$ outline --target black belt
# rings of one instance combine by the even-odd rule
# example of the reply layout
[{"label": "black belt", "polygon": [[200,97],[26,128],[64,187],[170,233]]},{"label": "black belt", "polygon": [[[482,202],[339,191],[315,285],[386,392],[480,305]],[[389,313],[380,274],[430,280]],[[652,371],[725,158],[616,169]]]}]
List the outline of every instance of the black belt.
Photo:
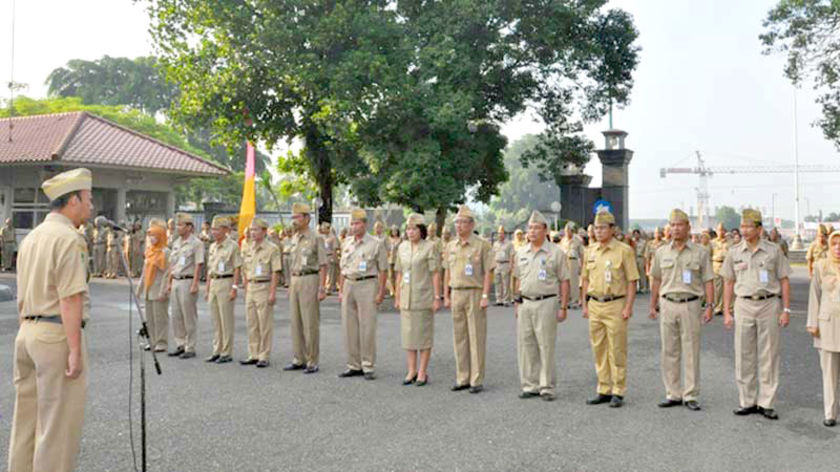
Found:
[{"label": "black belt", "polygon": [[768,294],[766,295],[761,295],[743,296],[739,296],[739,298],[752,300],[755,301],[759,301],[766,300],[772,298],[776,298],[780,296],[776,294]]},{"label": "black belt", "polygon": [[310,275],[314,275],[319,273],[319,271],[302,271],[300,272],[293,272],[292,275],[293,276],[297,277]]},{"label": "black belt", "polygon": [[219,275],[211,274],[210,277],[212,279],[217,279],[232,278],[233,276],[233,274],[229,274]]},{"label": "black belt", "polygon": [[452,291],[453,290],[481,290],[481,287],[450,287]]},{"label": "black belt", "polygon": [[544,295],[532,297],[529,297],[524,295],[520,296],[525,300],[532,301],[539,301],[555,297],[558,295],[556,294],[550,294],[548,295]]},{"label": "black belt", "polygon": [[194,279],[194,276],[192,275],[186,275],[188,276],[183,276],[177,277],[179,276],[174,276],[172,277],[176,280],[179,280]]},{"label": "black belt", "polygon": [[[63,324],[62,319],[60,315],[29,315],[22,318],[25,320],[38,321],[42,321],[50,323],[59,324]],[[81,325],[82,330],[86,326],[87,322],[84,318],[83,320],[82,318]]]},{"label": "black belt", "polygon": [[595,300],[599,302],[604,303],[625,298],[625,295],[611,296],[604,297],[600,297],[593,295],[586,295],[586,299],[587,301],[591,300]]},{"label": "black belt", "polygon": [[695,295],[693,296],[686,297],[680,298],[681,297],[672,298],[667,295],[662,295],[662,299],[663,298],[671,302],[678,303],[685,303],[697,300],[701,297]]},{"label": "black belt", "polygon": [[266,279],[268,280],[248,280],[248,283],[266,283],[271,282],[271,279]]},{"label": "black belt", "polygon": [[509,263],[509,260],[505,260],[503,261],[496,261],[496,263]]},{"label": "black belt", "polygon": [[372,279],[377,277],[376,275],[372,275],[370,276],[366,276],[353,279],[354,278],[347,278],[350,280],[354,282],[357,282]]}]

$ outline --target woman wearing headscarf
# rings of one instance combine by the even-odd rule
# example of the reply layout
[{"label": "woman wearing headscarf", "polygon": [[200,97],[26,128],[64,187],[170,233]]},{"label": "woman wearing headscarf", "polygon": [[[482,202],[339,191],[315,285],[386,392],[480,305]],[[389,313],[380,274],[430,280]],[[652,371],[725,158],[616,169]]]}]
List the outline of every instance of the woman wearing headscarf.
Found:
[{"label": "woman wearing headscarf", "polygon": [[432,347],[434,330],[433,317],[440,307],[441,291],[440,268],[440,256],[436,244],[432,241],[426,240],[427,232],[423,216],[419,214],[411,214],[406,225],[408,240],[397,248],[397,256],[395,260],[396,285],[395,292],[395,308],[400,309],[402,346],[407,352],[407,365],[408,373],[402,384],[424,386],[428,381],[427,371]]},{"label": "woman wearing headscarf", "polygon": [[831,232],[828,240],[829,246],[828,257],[820,260],[814,266],[814,273],[810,283],[810,291],[808,308],[807,329],[814,339],[814,345],[819,351],[820,361],[823,377],[824,420],[823,424],[828,427],[835,427],[840,405],[840,231]]},{"label": "woman wearing headscarf", "polygon": [[166,352],[168,342],[168,297],[166,289],[169,267],[169,258],[168,239],[166,229],[161,222],[152,221],[147,232],[147,239],[143,272],[137,291],[138,298],[145,298],[147,329],[150,343],[144,347],[147,351],[153,348],[157,352]]}]

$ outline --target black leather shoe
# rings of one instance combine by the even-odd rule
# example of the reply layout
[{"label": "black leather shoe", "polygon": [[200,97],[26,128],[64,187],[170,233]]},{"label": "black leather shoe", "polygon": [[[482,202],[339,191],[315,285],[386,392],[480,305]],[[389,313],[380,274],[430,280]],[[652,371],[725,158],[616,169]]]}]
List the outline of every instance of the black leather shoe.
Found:
[{"label": "black leather shoe", "polygon": [[541,394],[540,396],[543,401],[550,402],[555,400],[555,395],[551,394]]},{"label": "black leather shoe", "polygon": [[370,381],[375,380],[376,377],[374,372],[370,371],[372,372],[366,372],[363,374],[365,380],[369,380]]},{"label": "black leather shoe", "polygon": [[612,395],[600,394],[600,393],[595,397],[591,398],[586,401],[586,404],[591,405],[596,405],[610,402],[612,398]]},{"label": "black leather shoe", "polygon": [[220,356],[216,362],[219,364],[228,363],[232,361],[232,358],[229,356]]},{"label": "black leather shoe", "polygon": [[690,410],[695,411],[699,411],[702,409],[701,408],[698,402],[694,400],[690,400],[685,402],[685,406]]},{"label": "black leather shoe", "polygon": [[477,385],[475,386],[471,386],[469,390],[469,393],[473,394],[477,394],[484,390],[483,386],[481,385]]},{"label": "black leather shoe", "polygon": [[827,419],[823,421],[823,425],[827,427],[834,427],[836,424],[836,420],[834,419]]},{"label": "black leather shoe", "polygon": [[300,364],[291,363],[283,367],[283,370],[286,371],[305,370],[306,366],[302,364]]},{"label": "black leather shoe", "polygon": [[254,365],[258,363],[259,362],[255,359],[250,359],[250,358],[246,360],[241,360],[239,361],[241,365]]},{"label": "black leather shoe", "polygon": [[217,354],[215,354],[210,357],[206,359],[205,358],[205,362],[211,363],[212,362],[217,362],[218,360],[221,356]]},{"label": "black leather shoe", "polygon": [[622,407],[623,403],[623,397],[618,395],[613,395],[609,405],[612,408],[618,408]]},{"label": "black leather shoe", "polygon": [[658,407],[663,408],[669,408],[682,405],[682,400],[668,399],[666,398],[665,400],[657,404]]},{"label": "black leather shoe", "polygon": [[311,374],[319,372],[319,367],[317,366],[313,366],[309,367],[306,367],[303,371],[304,374]]},{"label": "black leather shoe", "polygon": [[418,387],[422,387],[428,384],[429,380],[429,376],[427,375],[425,379],[421,380],[417,380],[415,384]]},{"label": "black leather shoe", "polygon": [[741,407],[733,411],[733,415],[734,414],[738,416],[744,416],[754,414],[759,412],[759,410],[757,406],[753,405],[754,406],[745,407]]},{"label": "black leather shoe", "polygon": [[181,359],[187,359],[196,357],[196,353],[194,352],[184,352],[178,357]]},{"label": "black leather shoe", "polygon": [[407,378],[402,381],[402,385],[406,385],[404,386],[410,385],[416,382],[417,377],[416,373],[413,377]]},{"label": "black leather shoe", "polygon": [[151,346],[148,344],[147,344],[143,346],[143,350],[145,351],[149,351],[151,350]]},{"label": "black leather shoe", "polygon": [[363,376],[363,371],[359,370],[351,369],[349,369],[339,374],[338,373],[338,377],[343,378],[359,376]]},{"label": "black leather shoe", "polygon": [[451,387],[450,388],[451,391],[459,391],[468,389],[471,387],[467,384],[463,385],[461,385],[456,384]]},{"label": "black leather shoe", "polygon": [[773,408],[767,409],[760,407],[758,407],[758,412],[763,416],[768,419],[773,420],[778,420],[779,417]]},{"label": "black leather shoe", "polygon": [[185,352],[185,351],[183,347],[179,347],[174,350],[168,353],[168,356],[171,357],[175,357],[179,356]]},{"label": "black leather shoe", "polygon": [[522,391],[518,396],[518,398],[523,399],[530,399],[539,396],[539,393],[526,391]]},{"label": "black leather shoe", "polygon": [[269,361],[265,360],[261,360],[256,363],[256,367],[259,368],[264,368],[269,366],[270,365]]}]

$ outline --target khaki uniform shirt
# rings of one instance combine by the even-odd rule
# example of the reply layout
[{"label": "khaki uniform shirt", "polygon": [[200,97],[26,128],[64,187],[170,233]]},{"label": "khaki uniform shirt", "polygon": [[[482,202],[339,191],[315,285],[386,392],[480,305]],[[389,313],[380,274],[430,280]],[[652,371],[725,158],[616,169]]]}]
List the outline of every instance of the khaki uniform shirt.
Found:
[{"label": "khaki uniform shirt", "polygon": [[[139,277],[139,283],[137,291],[138,296],[144,295],[147,300],[157,301],[166,300],[169,295],[165,292],[168,285],[170,250],[164,246],[163,251],[166,266],[162,269],[155,267],[155,276],[151,286],[145,287],[145,273]],[[146,270],[144,265],[143,270]]]},{"label": "khaki uniform shirt", "polygon": [[85,320],[89,319],[88,270],[88,258],[87,245],[84,239],[75,229],[69,219],[58,213],[51,213],[46,216],[45,220],[27,235],[21,243],[18,262],[17,289],[18,308],[20,317],[37,315],[52,316],[60,315],[60,299],[82,294],[83,304],[82,316]]},{"label": "khaki uniform shirt", "polygon": [[814,339],[815,347],[833,352],[840,352],[840,269],[829,260],[824,259],[817,262],[814,267],[814,274],[811,281],[808,308],[807,327],[814,327],[819,328],[820,336]]},{"label": "khaki uniform shirt", "polygon": [[0,241],[4,244],[14,244],[16,241],[15,230],[12,225],[4,225],[0,230]]},{"label": "khaki uniform shirt", "polygon": [[194,275],[195,265],[200,264],[204,264],[204,245],[193,233],[185,240],[179,237],[174,243],[171,254],[170,266],[173,277],[178,278]]},{"label": "khaki uniform shirt", "polygon": [[388,263],[392,265],[396,263],[397,253],[398,249],[402,242],[402,240],[398,238],[389,238],[388,255]]},{"label": "khaki uniform shirt", "polygon": [[366,233],[359,241],[354,237],[347,237],[342,248],[341,265],[341,273],[344,277],[354,280],[364,277],[376,276],[380,273],[387,273],[388,268],[387,253],[384,241]]},{"label": "khaki uniform shirt", "polygon": [[705,283],[714,279],[714,275],[711,265],[708,250],[701,245],[688,241],[683,249],[678,251],[672,243],[661,247],[656,251],[650,271],[652,277],[661,280],[660,291],[661,295],[688,296],[695,296],[702,297],[705,293]]},{"label": "khaki uniform shirt", "polygon": [[282,266],[282,255],[277,247],[269,241],[264,239],[261,243],[252,242],[243,253],[243,267],[246,280],[249,282],[254,281],[264,281],[271,280],[272,274],[281,270]]},{"label": "khaki uniform shirt", "polygon": [[444,261],[444,268],[450,271],[449,286],[458,289],[467,288],[483,288],[485,273],[495,269],[495,261],[490,243],[474,235],[470,236],[464,243],[457,237],[448,243],[446,250],[446,257]]},{"label": "khaki uniform shirt", "polygon": [[515,276],[520,282],[519,288],[522,295],[526,297],[536,297],[548,295],[559,294],[559,287],[562,282],[569,279],[569,271],[566,253],[558,246],[550,242],[544,242],[539,249],[534,249],[533,245],[529,244],[516,251],[513,270]]},{"label": "khaki uniform shirt", "polygon": [[827,258],[828,254],[828,244],[820,244],[819,240],[814,240],[809,246],[806,255],[806,261],[817,261],[821,259]]},{"label": "khaki uniform shirt", "polygon": [[740,297],[761,296],[770,294],[781,295],[780,279],[788,278],[791,270],[788,261],[777,245],[763,239],[759,239],[756,250],[751,252],[746,240],[742,240],[728,251],[720,272],[724,279],[735,281],[734,291],[735,295]]},{"label": "khaki uniform shirt", "polygon": [[419,240],[416,246],[409,241],[405,241],[398,247],[395,265],[395,272],[401,273],[400,283],[400,310],[428,310],[432,308],[434,297],[433,275],[440,272],[440,257],[436,243],[426,240]]},{"label": "khaki uniform shirt", "polygon": [[515,253],[513,245],[510,241],[506,240],[502,242],[496,240],[493,244],[494,258],[497,266],[500,264],[511,263]]},{"label": "khaki uniform shirt", "polygon": [[712,247],[712,251],[713,271],[715,275],[719,275],[726,255],[730,247],[730,243],[728,239],[715,238],[711,243]]},{"label": "khaki uniform shirt", "polygon": [[633,250],[627,245],[612,238],[604,248],[597,242],[588,248],[585,263],[582,268],[581,277],[588,282],[588,295],[594,295],[599,297],[612,296],[621,296],[626,295],[627,284],[640,279]]},{"label": "khaki uniform shirt", "polygon": [[564,237],[561,240],[559,244],[560,248],[565,252],[568,260],[582,260],[584,257],[584,251],[583,242],[578,236],[573,234],[571,239]]},{"label": "khaki uniform shirt", "polygon": [[238,245],[228,238],[223,238],[222,243],[214,242],[210,245],[208,252],[208,260],[209,264],[207,270],[209,276],[233,275],[235,269],[242,267],[242,259]]},{"label": "khaki uniform shirt", "polygon": [[336,237],[331,231],[328,235],[322,236],[325,255],[326,259],[328,263],[335,263],[337,260],[337,246],[338,242]]},{"label": "khaki uniform shirt", "polygon": [[645,246],[644,253],[645,262],[652,262],[654,256],[658,248],[659,248],[667,242],[663,239],[660,240],[650,239]]},{"label": "khaki uniform shirt", "polygon": [[298,232],[293,235],[288,245],[290,246],[290,260],[289,260],[291,275],[299,276],[317,273],[321,266],[327,265],[327,257],[324,239],[310,230],[303,232]]}]

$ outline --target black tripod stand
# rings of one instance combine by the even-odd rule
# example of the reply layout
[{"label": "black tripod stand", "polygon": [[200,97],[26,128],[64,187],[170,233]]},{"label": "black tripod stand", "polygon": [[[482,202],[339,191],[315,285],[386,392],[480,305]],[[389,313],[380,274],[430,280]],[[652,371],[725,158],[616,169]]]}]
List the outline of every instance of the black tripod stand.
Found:
[{"label": "black tripod stand", "polygon": [[[122,266],[129,284],[129,291],[132,304],[136,307],[140,322],[140,328],[137,333],[139,341],[144,339],[147,345],[150,346],[149,353],[151,353],[156,372],[160,376],[162,373],[161,368],[155,353],[154,346],[151,346],[151,342],[147,328],[146,318],[134,288],[134,282],[132,278],[128,261],[124,252],[120,251]],[[141,416],[141,468],[142,472],[147,472],[146,407],[146,385],[145,356],[144,348],[142,344],[138,344],[140,351],[140,394]],[[131,312],[131,304],[129,309]]]}]

